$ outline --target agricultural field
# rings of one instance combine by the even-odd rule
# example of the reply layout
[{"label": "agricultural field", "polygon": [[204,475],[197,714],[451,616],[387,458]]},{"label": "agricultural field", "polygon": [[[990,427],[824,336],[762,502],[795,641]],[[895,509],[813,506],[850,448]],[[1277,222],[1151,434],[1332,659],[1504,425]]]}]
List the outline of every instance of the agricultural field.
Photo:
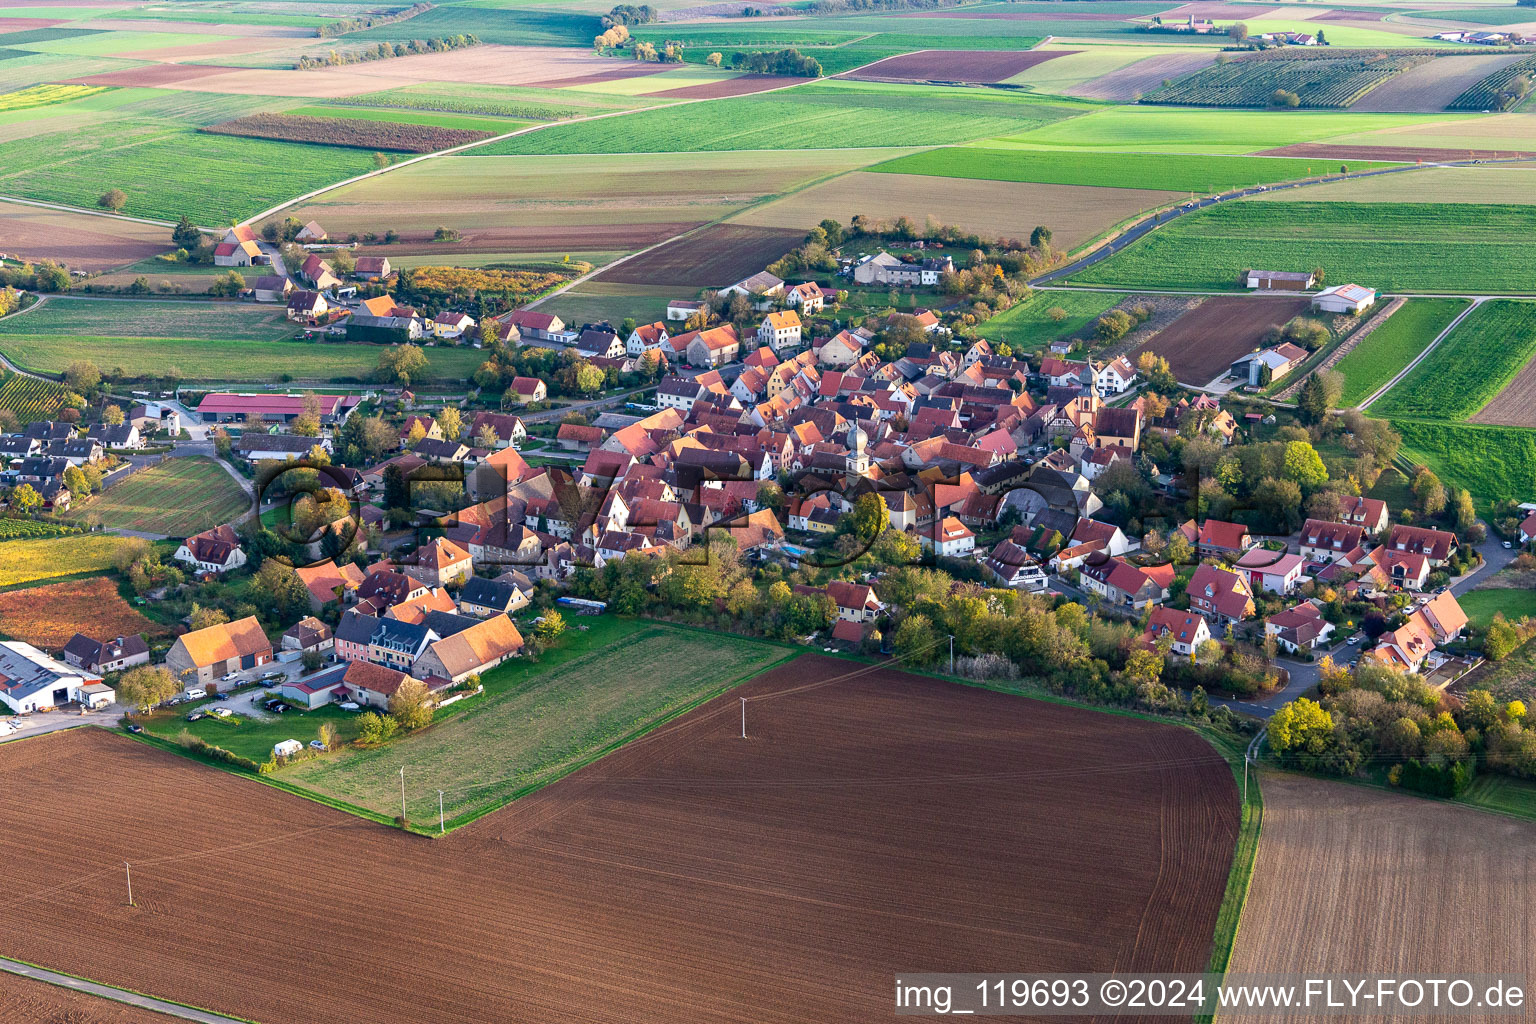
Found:
[{"label": "agricultural field", "polygon": [[1501,152],[1507,156],[1512,151],[1532,149],[1536,130],[1536,113],[1507,113],[1488,116],[1477,116],[1464,114],[1422,115],[1390,114],[1350,115],[1346,121],[1367,121],[1381,117],[1402,119],[1399,124],[1371,127],[1349,128],[1341,125],[1337,134],[1313,135],[1313,140],[1323,139],[1332,145],[1360,147],[1413,147],[1457,151],[1462,159],[1466,153]]},{"label": "agricultural field", "polygon": [[94,272],[115,268],[169,250],[169,228],[120,219],[37,207],[19,203],[0,202],[0,237],[4,238],[7,252],[30,260],[53,259],[71,268]]},{"label": "agricultural field", "polygon": [[1281,89],[1295,95],[1303,109],[1333,109],[1349,107],[1375,87],[1404,71],[1433,58],[1422,56],[1393,56],[1371,53],[1334,58],[1293,57],[1285,50],[1278,50],[1273,58],[1230,61],[1205,68],[1168,86],[1158,88],[1144,95],[1141,102],[1185,106],[1268,108],[1275,93]]},{"label": "agricultural field", "polygon": [[[893,155],[890,150],[790,151],[769,161],[734,153],[594,155],[575,162],[565,158],[458,155],[434,159],[338,189],[289,211],[302,220],[317,219],[335,233],[396,230],[413,251],[454,252],[535,252],[569,254],[586,251],[631,252],[834,175]],[[429,243],[437,225],[460,231],[459,242]],[[808,223],[796,225],[802,232],[821,218],[821,214]]]},{"label": "agricultural field", "polygon": [[686,237],[665,243],[595,275],[593,282],[609,284],[666,285],[688,289],[723,287],[760,271],[803,242],[807,229],[782,229],[723,224],[710,226]]},{"label": "agricultural field", "polygon": [[[275,375],[287,374],[298,383],[358,383],[367,381],[376,368],[383,346],[365,343],[281,341],[248,341],[230,336],[223,339],[0,333],[0,351],[19,365],[34,372],[59,373],[74,359],[91,360],[104,370],[130,378],[143,379],[163,375],[167,369],[179,370],[185,381],[219,383],[272,382]],[[472,347],[426,348],[429,367],[423,383],[467,380],[485,357]]]},{"label": "agricultural field", "polygon": [[15,1024],[164,1024],[165,1016],[159,1013],[105,1000],[93,995],[75,991],[41,981],[0,972],[0,1018]]},{"label": "agricultural field", "polygon": [[32,587],[0,591],[0,635],[32,644],[42,649],[56,653],[79,631],[98,638],[122,637],[143,634],[153,638],[168,635],[169,629],[143,615],[122,598],[113,579],[105,575]]},{"label": "agricultural field", "polygon": [[181,338],[273,340],[293,337],[295,330],[278,307],[233,303],[191,303],[168,301],[113,302],[52,296],[23,313],[0,321],[0,336],[14,334],[67,336],[88,335],[152,338],[164,336],[171,327]]},{"label": "agricultural field", "polygon": [[454,82],[422,83],[349,97],[325,105],[344,105],[344,109],[375,108],[392,115],[396,111],[426,111],[536,121],[557,121],[573,117],[615,112],[645,105],[643,98],[610,94],[589,94],[579,88],[546,89]]},{"label": "agricultural field", "polygon": [[8,516],[0,517],[0,540],[27,538],[37,539],[60,536],[75,532],[73,529],[38,520]]},{"label": "agricultural field", "polygon": [[1217,57],[1209,48],[1176,50],[1145,56],[1149,48],[1140,46],[1115,50],[1092,50],[1070,56],[1039,69],[1014,78],[1011,82],[1033,85],[1041,91],[1062,93],[1081,98],[1127,102],[1138,100],[1146,93],[1158,88],[1166,81],[1173,81],[1212,65]]},{"label": "agricultural field", "polygon": [[[1038,291],[1022,302],[980,324],[978,330],[981,336],[991,341],[1004,341],[1019,355],[1038,351],[1057,338],[1075,335],[1101,314],[1125,300],[1126,295],[1103,292]],[[1058,309],[1066,315],[1058,320],[1052,313]]]},{"label": "agricultural field", "polygon": [[348,119],[409,125],[417,125],[484,133],[492,135],[507,133],[529,125],[532,121],[472,115],[397,109],[332,105],[326,106],[297,107],[286,112],[291,116],[303,116],[332,119]]},{"label": "agricultural field", "polygon": [[[889,979],[867,965],[906,962],[959,966],[1001,958],[1021,969],[1197,971],[1206,965],[1238,828],[1236,786],[1226,762],[1193,732],[880,670],[828,683],[854,666],[843,660],[800,658],[433,846],[97,729],[74,730],[0,747],[0,771],[56,810],[43,820],[21,807],[0,808],[0,847],[19,877],[47,877],[45,900],[27,885],[14,895],[0,953],[251,1019],[306,1021],[356,1019],[467,1024],[559,1013],[638,1022],[738,1019],[744,1007],[770,1005],[785,1023],[860,1019],[889,999]],[[135,897],[157,913],[124,915],[121,892],[102,884],[65,886],[45,865],[114,863],[133,857]],[[244,985],[206,967],[257,942],[267,949],[263,985]],[[208,895],[209,866],[243,882],[240,900]],[[908,777],[968,778],[961,803],[950,786],[888,785]],[[408,795],[436,797],[431,777],[406,769]],[[924,927],[891,928],[890,892],[903,892],[901,912]],[[748,741],[738,737],[738,695],[752,695]],[[386,956],[399,970],[362,973],[347,965]],[[381,804],[399,789],[394,763],[380,773]],[[281,936],[325,932],[327,942],[302,949]],[[383,906],[372,893],[404,887],[415,897]],[[721,957],[742,965],[726,990],[719,985]],[[1104,890],[1105,857],[1115,864],[1114,893]],[[79,790],[81,774],[118,783]],[[372,885],[358,885],[356,864],[371,864]],[[801,979],[787,996],[781,979]]]},{"label": "agricultural field", "polygon": [[[970,146],[929,150],[876,165],[871,171],[947,177],[1143,189],[1154,182],[1162,189],[1178,192],[1215,192],[1261,184],[1308,178],[1337,170],[1320,160],[1235,156],[1184,156],[1171,154],[1037,151]],[[1351,170],[1364,170],[1395,165],[1385,162],[1355,164]]]},{"label": "agricultural field", "polygon": [[1323,266],[1331,283],[1352,281],[1386,291],[1497,293],[1528,291],[1536,261],[1525,241],[1536,228],[1536,206],[1388,203],[1272,203],[1241,200],[1219,204],[1173,221],[1110,258],[1073,276],[1074,283],[1133,287],[1138,286],[1211,289],[1237,288],[1239,271],[1256,266]]},{"label": "agricultural field", "polygon": [[[1237,972],[1330,972],[1345,964],[1364,975],[1405,977],[1520,972],[1536,953],[1527,905],[1501,896],[1523,885],[1536,826],[1429,799],[1266,770],[1263,774],[1265,806],[1262,838],[1230,970]],[[1273,1017],[1222,1011],[1222,1019],[1254,1021]],[[1403,879],[1435,879],[1431,886],[1404,886]],[[1479,907],[1477,914],[1447,913],[1447,907]],[[1323,1021],[1325,1015],[1293,1015],[1297,1021]]]},{"label": "agricultural field", "polygon": [[1045,224],[1053,230],[1053,244],[1062,252],[1099,236],[1121,221],[1180,199],[1183,193],[1143,189],[1059,185],[933,177],[919,173],[868,173],[855,171],[732,217],[731,223],[803,230],[829,216],[846,224],[856,214],[887,222],[906,215],[916,224],[924,224],[929,217],[989,237],[1027,239],[1035,226]]},{"label": "agricultural field", "polygon": [[1523,500],[1528,488],[1521,482],[1536,479],[1536,432],[1529,429],[1441,421],[1394,419],[1391,425],[1402,437],[1402,454],[1416,463],[1430,466],[1448,485],[1467,488],[1484,515],[1495,501],[1508,498]]},{"label": "agricultural field", "polygon": [[1370,407],[1374,416],[1457,421],[1469,419],[1497,398],[1502,404],[1494,416],[1532,420],[1525,403],[1536,395],[1525,389],[1502,395],[1536,353],[1536,303],[1494,299],[1479,306],[1418,366]]},{"label": "agricultural field", "polygon": [[1033,67],[1059,57],[1070,51],[1006,50],[925,50],[920,52],[883,59],[844,76],[851,80],[922,83],[927,82],[990,84],[1007,81]]},{"label": "agricultural field", "polygon": [[1021,132],[1086,110],[1074,101],[971,89],[841,81],[811,84],[773,93],[642,111],[623,117],[550,127],[482,147],[485,154],[567,154],[744,150],[782,150],[787,139],[803,150],[885,146],[902,147],[943,144]]},{"label": "agricultural field", "polygon": [[101,494],[71,508],[68,518],[99,523],[107,527],[183,538],[234,520],[250,510],[252,500],[215,460],[200,458],[167,458],[159,464],[122,479]]},{"label": "agricultural field", "polygon": [[1174,375],[1181,382],[1198,388],[1225,374],[1234,360],[1260,347],[1270,331],[1283,325],[1309,308],[1309,301],[1304,297],[1235,296],[1208,298],[1138,347],[1131,355],[1133,360],[1144,351],[1151,351],[1167,359]]},{"label": "agricultural field", "polygon": [[1344,376],[1345,382],[1339,406],[1347,408],[1355,405],[1391,380],[1467,307],[1467,299],[1409,299],[1380,326],[1346,354],[1333,368]]},{"label": "agricultural field", "polygon": [[203,128],[202,132],[224,136],[262,139],[392,152],[424,153],[463,145],[491,137],[492,132],[352,118],[318,117],[287,114],[255,114]]},{"label": "agricultural field", "polygon": [[105,88],[73,85],[39,85],[7,93],[0,93],[0,113],[73,101],[104,91]]},{"label": "agricultural field", "polygon": [[[1502,70],[1521,59],[1518,54],[1489,54],[1442,56],[1416,65],[1376,87],[1351,107],[1356,111],[1433,111],[1449,109],[1479,111],[1494,108],[1493,99],[1499,88],[1478,88],[1480,83],[1498,81],[1502,84]],[[1468,105],[1468,98],[1480,96],[1489,101],[1478,105]]]},{"label": "agricultural field", "polygon": [[593,621],[589,636],[573,633],[535,666],[519,660],[486,673],[487,696],[468,702],[465,711],[446,716],[431,731],[375,750],[348,750],[338,756],[302,763],[280,773],[284,782],[388,817],[398,811],[397,795],[379,783],[396,774],[402,759],[419,784],[408,805],[411,818],[421,820],[437,812],[437,788],[445,789],[448,819],[469,821],[525,793],[559,779],[617,745],[790,655],[787,649],[750,640],[653,624],[624,623],[612,618]]},{"label": "agricultural field", "polygon": [[100,572],[112,567],[114,555],[123,542],[123,538],[107,535],[90,535],[59,538],[7,540],[0,543],[0,590],[64,576]]},{"label": "agricultural field", "polygon": [[[1412,172],[1349,179],[1300,189],[1273,191],[1253,198],[1257,201],[1280,202],[1428,203],[1508,204],[1513,199],[1536,196],[1536,165],[1523,164],[1495,166],[1425,166]],[[1351,171],[1368,165],[1349,159]],[[1367,154],[1384,152],[1366,149],[1358,151]]]},{"label": "agricultural field", "polygon": [[1536,57],[1529,56],[1505,63],[1465,90],[1448,106],[1452,109],[1473,111],[1506,110],[1520,106],[1524,101],[1526,94],[1520,90],[1519,83],[1523,80],[1528,87],[1532,73],[1536,73]]},{"label": "agricultural field", "polygon": [[63,406],[66,390],[60,385],[52,382],[15,374],[7,376],[0,370],[0,409],[12,411],[19,423],[24,424],[39,420],[52,419]]}]

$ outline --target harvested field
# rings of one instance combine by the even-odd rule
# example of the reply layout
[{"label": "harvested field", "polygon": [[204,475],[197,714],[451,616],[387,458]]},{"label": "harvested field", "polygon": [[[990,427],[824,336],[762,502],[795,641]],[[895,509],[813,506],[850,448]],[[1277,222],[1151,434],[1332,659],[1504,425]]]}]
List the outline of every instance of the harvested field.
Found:
[{"label": "harvested field", "polygon": [[653,64],[635,63],[635,64],[545,81],[527,83],[532,88],[571,88],[579,86],[599,86],[638,77],[647,77],[662,73],[668,69],[663,64]]},{"label": "harvested field", "polygon": [[891,154],[884,150],[789,151],[765,162],[758,154],[723,153],[586,156],[576,162],[564,157],[454,156],[428,161],[339,189],[291,211],[296,216],[318,220],[334,232],[398,231],[407,243],[429,240],[439,224],[461,231],[462,242],[432,245],[434,252],[635,251],[831,174],[872,163]]},{"label": "harvested field", "polygon": [[[24,884],[10,896],[0,952],[257,1020],[483,1024],[521,1019],[790,1024],[889,1017],[890,972],[898,962],[952,971],[1000,961],[1028,970],[1198,970],[1206,964],[1237,830],[1236,788],[1226,763],[1190,731],[884,671],[806,690],[849,667],[846,661],[803,657],[434,845],[97,730],[76,730],[0,747],[0,767],[12,783],[49,800],[46,819],[19,804],[0,808],[0,850]],[[259,985],[206,967],[255,945],[265,949]],[[108,868],[131,858],[138,908],[126,908]],[[737,736],[737,695],[789,692],[752,705],[747,742]],[[410,900],[379,901],[373,888],[409,890]],[[114,787],[79,787],[79,777],[113,778]],[[294,934],[325,934],[320,944],[283,941]],[[370,886],[359,885],[356,864],[369,864]]]},{"label": "harvested field", "polygon": [[991,237],[1026,238],[1036,225],[1048,223],[1054,234],[1053,244],[1064,250],[1090,240],[1121,221],[1145,209],[1173,201],[1179,194],[1165,191],[935,177],[921,174],[854,172],[750,210],[734,219],[734,223],[803,230],[829,216],[845,223],[856,213],[887,221],[906,214],[919,224],[930,214],[942,221]]},{"label": "harvested field", "polygon": [[190,45],[167,47],[154,47],[141,50],[125,51],[117,56],[141,60],[187,62],[209,59],[231,57],[280,49],[291,45],[291,40],[276,37],[246,36],[206,41]]},{"label": "harvested field", "polygon": [[671,285],[684,288],[722,287],[758,272],[804,241],[806,229],[781,229],[731,224],[721,224],[708,227],[685,238],[666,243],[594,277],[594,281],[612,284]]},{"label": "harvested field", "polygon": [[398,152],[423,153],[449,148],[492,137],[492,132],[373,120],[266,113],[246,116],[200,129],[206,133],[231,136]]},{"label": "harvested field", "polygon": [[1291,141],[1306,142],[1321,138],[1334,145],[1385,146],[1409,146],[1465,152],[1483,150],[1505,153],[1536,150],[1536,113],[1507,113],[1484,116],[1461,113],[1445,113],[1435,116],[1415,115],[1373,115],[1412,119],[1400,124],[1362,131],[1352,131],[1340,125],[1339,131],[1349,134],[1315,134],[1308,138],[1299,138]]},{"label": "harvested field", "polygon": [[[1536,954],[1536,921],[1529,901],[1505,898],[1525,886],[1536,866],[1536,825],[1428,799],[1266,770],[1262,775],[1265,806],[1262,838],[1230,970],[1236,972],[1330,972],[1400,977],[1444,977],[1472,973],[1525,973]],[[1273,1016],[1222,1011],[1221,1020],[1273,1020]],[[1340,1019],[1296,1013],[1286,1019],[1307,1022]],[[1433,879],[1433,885],[1405,885],[1407,879]],[[1379,1015],[1372,1020],[1400,1022],[1407,1017]]]},{"label": "harvested field", "polygon": [[1168,359],[1173,374],[1181,382],[1198,388],[1224,375],[1234,360],[1260,346],[1266,333],[1309,309],[1309,300],[1305,297],[1234,296],[1208,298],[1136,349],[1132,357],[1149,350]]},{"label": "harvested field", "polygon": [[1160,13],[1165,22],[1187,19],[1191,17],[1208,20],[1229,19],[1236,20],[1272,16],[1282,9],[1278,6],[1272,7],[1221,2],[1190,2]]},{"label": "harvested field", "polygon": [[[1316,202],[1505,204],[1515,196],[1536,197],[1536,164],[1485,166],[1426,167],[1409,174],[1357,178],[1299,189],[1270,192],[1252,198],[1265,202],[1303,201]],[[1359,166],[1351,161],[1351,170]]]},{"label": "harvested field", "polygon": [[749,74],[719,81],[646,93],[647,98],[666,99],[712,99],[748,95],[772,89],[782,88],[808,80],[775,76]]},{"label": "harvested field", "polygon": [[1000,51],[972,50],[926,50],[881,60],[841,77],[858,80],[896,82],[920,82],[929,81],[986,84],[1001,82],[1034,66],[1075,51],[1004,50]]},{"label": "harvested field", "polygon": [[1520,59],[1522,55],[1515,53],[1440,57],[1402,72],[1372,90],[1354,104],[1351,109],[1364,112],[1431,112],[1444,110],[1464,92],[1487,76]]},{"label": "harvested field", "polygon": [[1536,358],[1524,366],[1511,382],[1470,420],[1474,423],[1527,427],[1536,427]]},{"label": "harvested field", "polygon": [[57,653],[79,631],[100,639],[129,636],[144,633],[152,637],[169,635],[168,628],[145,617],[125,601],[112,578],[99,576],[0,593],[0,634]]},{"label": "harvested field", "polygon": [[158,1013],[129,1006],[46,983],[0,972],[0,1018],[11,1024],[167,1024],[172,1019]]},{"label": "harvested field", "polygon": [[56,26],[65,23],[63,19],[34,18],[14,18],[0,17],[0,34],[25,31]]},{"label": "harvested field", "polygon": [[74,84],[131,87],[166,87],[222,75],[238,69],[209,65],[151,64],[135,68],[104,73],[66,80]]},{"label": "harvested field", "polygon": [[1325,143],[1303,143],[1265,150],[1255,155],[1314,158],[1318,157],[1329,160],[1379,160],[1403,162],[1424,162],[1428,163],[1519,156],[1524,150],[1457,150],[1421,147],[1329,144]]},{"label": "harvested field", "polygon": [[1163,81],[1175,79],[1215,64],[1215,52],[1202,53],[1177,53],[1149,57],[1064,91],[1068,95],[1092,99],[1127,101],[1138,99],[1146,93],[1161,87]]},{"label": "harvested field", "polygon": [[49,209],[16,203],[0,202],[0,234],[7,252],[35,260],[51,258],[72,268],[95,272],[125,265],[170,249],[168,228],[108,217]]}]

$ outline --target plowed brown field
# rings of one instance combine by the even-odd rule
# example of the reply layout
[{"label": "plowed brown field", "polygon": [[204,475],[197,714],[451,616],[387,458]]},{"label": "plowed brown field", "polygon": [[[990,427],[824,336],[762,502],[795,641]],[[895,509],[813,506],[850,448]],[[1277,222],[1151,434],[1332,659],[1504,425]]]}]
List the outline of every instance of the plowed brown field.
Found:
[{"label": "plowed brown field", "polygon": [[0,1020],[10,1024],[174,1024],[173,1018],[154,1012],[124,1005],[103,998],[72,991],[43,982],[0,972]]},{"label": "plowed brown field", "polygon": [[[440,841],[403,834],[94,729],[55,734],[0,746],[0,774],[28,800],[0,803],[0,854],[11,873],[0,953],[263,1022],[433,1024],[600,1021],[610,1024],[817,1024],[889,1020],[896,970],[1197,970],[1206,964],[1237,830],[1236,787],[1225,763],[1193,732],[880,670],[815,686],[850,670],[848,661],[807,657],[759,678],[569,777]],[[132,861],[136,909],[123,905],[122,861]],[[737,695],[764,696],[749,703],[748,740],[740,738]]]},{"label": "plowed brown field", "polygon": [[888,82],[935,81],[986,84],[1002,82],[1034,66],[1076,51],[1065,50],[1044,51],[926,50],[884,59],[842,76],[851,79]]},{"label": "plowed brown field", "polygon": [[1536,427],[1536,360],[1532,360],[1523,367],[1513,380],[1478,412],[1469,419],[1474,423],[1532,427]]},{"label": "plowed brown field", "polygon": [[97,271],[120,267],[171,249],[168,227],[85,213],[78,213],[0,201],[0,238],[9,253],[33,260],[52,258],[76,270]]},{"label": "plowed brown field", "polygon": [[[1536,915],[1529,900],[1513,896],[1527,891],[1536,863],[1536,824],[1446,803],[1295,775],[1265,771],[1262,838],[1230,968],[1234,972],[1307,972],[1433,978],[1472,973],[1528,973],[1536,953]],[[1532,1012],[1513,1015],[1442,1016],[1443,1020],[1530,1021]],[[1357,1018],[1383,1024],[1430,1020],[1431,1016],[1371,1014]],[[1284,1016],[1284,1020],[1303,1023],[1345,1020],[1325,1014]],[[1222,1012],[1220,1020],[1273,1021],[1276,1016]]]},{"label": "plowed brown field", "polygon": [[1282,325],[1309,308],[1309,298],[1293,296],[1233,296],[1208,298],[1136,349],[1131,359],[1148,350],[1166,358],[1175,377],[1182,383],[1200,387],[1221,376],[1234,360],[1257,348],[1271,328]]},{"label": "plowed brown field", "polygon": [[742,225],[722,224],[708,227],[688,237],[668,242],[594,277],[594,282],[673,286],[687,288],[724,287],[760,271],[798,245],[804,238],[805,230],[753,227]]}]

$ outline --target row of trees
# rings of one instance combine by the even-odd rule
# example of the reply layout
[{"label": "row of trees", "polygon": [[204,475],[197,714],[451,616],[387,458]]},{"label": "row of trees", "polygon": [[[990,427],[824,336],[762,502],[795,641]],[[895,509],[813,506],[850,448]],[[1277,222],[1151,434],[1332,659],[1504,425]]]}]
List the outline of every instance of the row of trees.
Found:
[{"label": "row of trees", "polygon": [[453,35],[392,43],[380,42],[371,47],[342,51],[330,50],[323,58],[305,54],[300,57],[294,68],[301,69],[341,66],[419,54],[444,52],[479,45],[480,41],[474,34],[457,34]]}]

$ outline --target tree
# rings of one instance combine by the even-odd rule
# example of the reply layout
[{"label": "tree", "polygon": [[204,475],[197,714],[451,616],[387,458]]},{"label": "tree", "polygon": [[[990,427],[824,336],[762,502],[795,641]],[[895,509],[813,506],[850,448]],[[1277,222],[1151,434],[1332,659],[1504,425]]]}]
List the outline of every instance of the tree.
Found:
[{"label": "tree", "polygon": [[413,678],[406,678],[389,698],[389,715],[402,730],[411,731],[422,728],[431,723],[435,709],[435,699],[424,683]]},{"label": "tree", "polygon": [[1142,353],[1137,360],[1137,372],[1147,383],[1149,387],[1161,392],[1166,392],[1175,387],[1177,383],[1167,359],[1148,350]]},{"label": "tree", "polygon": [[721,52],[711,52],[706,58],[706,64],[711,67],[720,68],[723,58]]},{"label": "tree", "polygon": [[301,664],[305,672],[310,673],[316,672],[323,666],[324,658],[319,649],[311,648],[303,652],[300,659]]},{"label": "tree", "polygon": [[64,380],[71,390],[84,394],[95,390],[101,382],[101,374],[99,368],[92,362],[85,360],[76,360],[69,363],[65,368],[63,375]]},{"label": "tree", "polygon": [[192,224],[186,215],[182,215],[173,230],[172,237],[172,243],[178,248],[193,252],[201,245],[204,239],[203,233]]},{"label": "tree", "polygon": [[320,417],[301,412],[292,422],[290,429],[294,435],[306,437],[318,437],[321,429]]},{"label": "tree", "polygon": [[1334,724],[1331,714],[1319,704],[1306,698],[1300,698],[1282,706],[1269,721],[1268,733],[1270,745],[1282,755],[1292,752],[1306,752],[1316,756],[1323,753],[1332,734]]},{"label": "tree", "polygon": [[1445,488],[1435,473],[1426,467],[1419,470],[1412,481],[1412,490],[1421,511],[1426,516],[1437,516],[1444,510],[1446,503]]},{"label": "tree", "polygon": [[1327,469],[1319,455],[1308,441],[1293,440],[1286,443],[1284,454],[1283,472],[1286,478],[1294,482],[1304,490],[1310,491],[1322,486],[1328,479]]},{"label": "tree", "polygon": [[365,745],[374,745],[386,741],[394,735],[399,725],[393,717],[382,716],[371,710],[358,716],[359,733],[358,740]]},{"label": "tree", "polygon": [[1502,612],[1496,612],[1485,633],[1483,640],[1483,653],[1490,661],[1500,661],[1512,653],[1522,642],[1519,631],[1508,621]]},{"label": "tree", "polygon": [[63,484],[76,500],[90,495],[91,488],[85,473],[81,468],[72,465],[64,470],[62,477]]},{"label": "tree", "polygon": [[563,616],[559,611],[551,609],[542,615],[542,620],[533,628],[533,634],[541,647],[548,648],[562,635],[566,628],[566,623]]},{"label": "tree", "polygon": [[295,569],[279,559],[269,558],[262,562],[250,583],[250,593],[253,599],[266,606],[274,617],[282,621],[298,618],[308,611],[310,604],[310,593]]},{"label": "tree", "polygon": [[852,517],[852,524],[855,534],[866,542],[872,541],[881,535],[890,525],[889,509],[880,495],[871,492],[861,495],[855,502]]},{"label": "tree", "polygon": [[1297,398],[1298,417],[1306,424],[1318,424],[1326,420],[1330,409],[1325,388],[1318,374],[1313,374],[1304,381]]},{"label": "tree", "polygon": [[1249,37],[1249,30],[1247,25],[1241,22],[1237,22],[1227,28],[1227,33],[1232,40],[1239,43],[1245,42]]},{"label": "tree", "polygon": [[117,682],[115,689],[118,697],[126,703],[146,711],[158,704],[177,695],[181,690],[180,681],[164,666],[141,665],[124,672]]},{"label": "tree", "polygon": [[10,497],[10,505],[12,509],[25,515],[30,514],[42,506],[43,500],[38,492],[34,489],[30,483],[23,483],[12,490]]},{"label": "tree", "polygon": [[112,188],[100,196],[97,201],[97,205],[101,208],[115,213],[121,211],[126,204],[126,196],[120,189]]},{"label": "tree", "polygon": [[392,345],[380,354],[376,373],[383,381],[409,386],[413,379],[419,378],[429,365],[426,356],[419,347],[411,344]]},{"label": "tree", "polygon": [[1042,225],[1034,228],[1030,237],[1030,245],[1035,248],[1040,249],[1044,249],[1049,247],[1051,243],[1053,235],[1051,229]]},{"label": "tree", "polygon": [[474,443],[476,447],[494,451],[500,444],[500,439],[495,430],[488,422],[481,425],[474,438]]},{"label": "tree", "polygon": [[115,404],[109,404],[103,409],[101,418],[103,423],[109,426],[117,426],[122,425],[125,421],[125,415],[121,407]]},{"label": "tree", "polygon": [[894,632],[893,645],[897,658],[909,665],[919,667],[931,665],[937,657],[939,636],[930,619],[923,614],[912,614],[903,619]]},{"label": "tree", "polygon": [[444,406],[436,417],[436,421],[445,439],[458,439],[463,431],[462,417],[459,410],[452,406]]},{"label": "tree", "polygon": [[577,387],[583,394],[591,394],[600,390],[605,382],[605,375],[601,369],[590,363],[584,363],[576,369],[575,382]]},{"label": "tree", "polygon": [[189,615],[189,629],[195,632],[209,627],[228,623],[230,619],[228,614],[222,609],[215,607],[205,607],[194,602]]}]

